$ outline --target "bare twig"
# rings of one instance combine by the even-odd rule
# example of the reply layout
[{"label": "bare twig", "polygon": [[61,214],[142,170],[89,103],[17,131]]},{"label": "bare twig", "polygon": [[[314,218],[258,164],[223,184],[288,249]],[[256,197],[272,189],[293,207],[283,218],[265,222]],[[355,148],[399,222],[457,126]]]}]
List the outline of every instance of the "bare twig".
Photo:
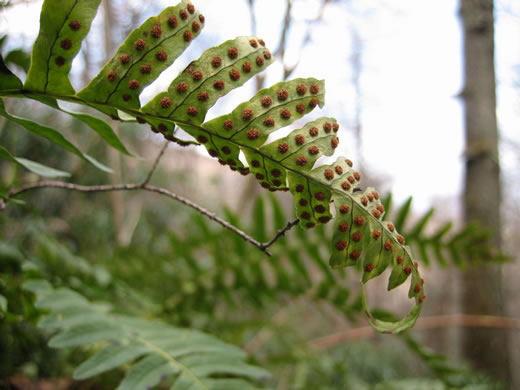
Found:
[{"label": "bare twig", "polygon": [[58,181],[48,180],[44,180],[39,182],[21,187],[17,189],[10,189],[8,198],[10,198],[32,190],[43,188],[57,188],[81,192],[102,192],[142,190],[159,194],[178,201],[202,214],[243,238],[243,239],[252,244],[271,257],[271,254],[267,247],[242,231],[219,217],[215,214],[205,209],[192,201],[163,188],[144,183],[134,184],[95,185],[88,186]]},{"label": "bare twig", "polygon": [[[520,329],[520,319],[504,317],[484,315],[456,314],[450,315],[439,315],[419,318],[413,330],[446,328],[452,326],[471,327],[490,328],[513,329]],[[314,339],[310,341],[310,346],[315,350],[324,350],[338,345],[348,341],[374,337],[377,333],[372,327],[366,326],[367,327],[354,328],[338,332]]]},{"label": "bare twig", "polygon": [[165,142],[161,149],[152,166],[152,167],[149,172],[142,184],[144,186],[148,184],[151,178],[157,167],[159,162],[164,154],[169,144],[168,140],[167,142]]},{"label": "bare twig", "polygon": [[280,237],[284,236],[286,232],[299,223],[300,221],[301,220],[297,219],[293,221],[289,221],[286,226],[282,229],[279,230],[272,239],[262,244],[261,245],[261,249],[266,249],[276,242]]}]

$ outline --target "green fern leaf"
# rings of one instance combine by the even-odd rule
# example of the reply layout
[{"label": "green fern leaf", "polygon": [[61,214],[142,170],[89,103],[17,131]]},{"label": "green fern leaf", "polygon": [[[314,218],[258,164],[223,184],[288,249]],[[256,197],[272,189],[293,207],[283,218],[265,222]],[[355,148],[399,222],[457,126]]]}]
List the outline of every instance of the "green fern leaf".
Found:
[{"label": "green fern leaf", "polygon": [[0,158],[9,161],[13,162],[41,176],[49,178],[64,177],[68,177],[71,175],[69,173],[52,168],[39,163],[34,161],[23,158],[13,156],[8,150],[1,146],[0,147]]},{"label": "green fern leaf", "polygon": [[10,114],[6,111],[3,99],[0,99],[0,115],[1,115],[19,124],[29,132],[35,135],[45,138],[70,152],[75,154],[96,167],[106,172],[113,172],[110,168],[99,162],[90,156],[82,152],[62,135],[58,131],[33,121],[15,116]]},{"label": "green fern leaf", "polygon": [[31,64],[24,87],[28,90],[54,94],[73,95],[75,92],[69,80],[68,75],[72,65],[72,61],[81,48],[81,43],[88,33],[91,23],[95,16],[101,0],[63,0],[58,3],[54,1],[45,1],[40,15],[40,30],[32,51]]},{"label": "green fern leaf", "polygon": [[[323,103],[324,86],[322,81],[314,79],[295,79],[260,91],[249,101],[241,104],[229,114],[214,119],[201,125],[178,121],[178,125],[207,147],[209,154],[242,173],[250,170],[265,189],[291,191],[294,197],[296,213],[303,228],[311,228],[328,222],[332,217],[329,205],[332,199],[336,206],[336,218],[330,262],[333,269],[361,263],[364,270],[362,284],[379,275],[388,267],[393,267],[387,289],[392,289],[402,284],[412,274],[409,298],[415,298],[416,305],[408,317],[402,322],[380,324],[374,320],[370,322],[383,331],[401,331],[413,325],[420,311],[420,304],[424,299],[423,286],[409,248],[404,245],[404,239],[390,222],[381,222],[385,211],[376,191],[369,189],[362,194],[354,193],[361,177],[352,167],[351,161],[339,156],[334,164],[312,168],[319,157],[332,155],[339,141],[336,135],[339,127],[334,118],[322,118],[308,123],[302,128],[292,131],[287,137],[265,144],[270,133],[293,122]],[[249,166],[245,167],[238,158],[242,151]],[[370,317],[368,306],[366,310]]]},{"label": "green fern leaf", "polygon": [[157,16],[148,19],[138,28],[131,33],[112,58],[101,71],[78,95],[86,101],[128,108],[140,108],[139,95],[143,88],[156,79],[163,70],[170,66],[200,32],[204,25],[203,18],[189,1],[184,0],[176,6],[167,8]]},{"label": "green fern leaf", "polygon": [[22,87],[22,83],[20,79],[16,75],[10,71],[5,62],[3,56],[0,55],[0,91],[12,89],[18,89]]},{"label": "green fern leaf", "polygon": [[118,388],[122,390],[151,388],[167,378],[173,378],[174,388],[190,388],[199,390],[220,389],[230,379],[232,384],[235,378],[241,378],[253,388],[252,384],[268,378],[269,374],[264,370],[244,363],[245,353],[236,347],[201,332],[176,328],[160,323],[107,313],[99,309],[106,306],[88,302],[83,296],[67,288],[54,289],[49,284],[36,281],[27,281],[25,288],[36,293],[36,307],[50,311],[48,315],[42,319],[39,325],[50,330],[61,330],[49,340],[49,345],[56,348],[65,348],[81,346],[102,342],[108,343],[101,350],[77,367],[74,373],[74,379],[85,379],[127,364],[131,366]]},{"label": "green fern leaf", "polygon": [[[263,41],[254,36],[247,36],[227,41],[219,46],[206,50],[198,60],[192,62],[170,85],[167,92],[161,93],[152,99],[143,109],[145,113],[169,119],[197,124],[202,123],[208,110],[214,105],[217,99],[225,95],[235,88],[239,87],[256,74],[264,69],[273,62],[272,56],[264,46]],[[149,120],[153,127],[159,130],[167,136],[172,134],[173,130],[171,123],[155,120]]]}]

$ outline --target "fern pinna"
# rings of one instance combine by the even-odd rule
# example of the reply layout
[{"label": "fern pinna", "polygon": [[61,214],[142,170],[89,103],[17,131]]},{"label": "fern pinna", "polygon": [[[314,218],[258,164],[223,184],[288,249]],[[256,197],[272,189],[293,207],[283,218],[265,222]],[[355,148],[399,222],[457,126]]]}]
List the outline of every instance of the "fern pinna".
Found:
[{"label": "fern pinna", "polygon": [[[73,377],[78,380],[86,379],[127,364],[132,364],[126,375],[117,388],[118,390],[149,389],[161,383],[171,383],[170,390],[189,390],[230,389],[253,390],[258,389],[258,385],[270,378],[269,373],[262,369],[245,363],[246,354],[238,348],[199,331],[176,328],[162,323],[109,313],[109,306],[105,303],[91,303],[81,295],[66,288],[55,289],[46,281],[33,279],[25,282],[25,288],[36,295],[36,307],[50,312],[39,323],[40,327],[55,334],[50,340],[49,345],[56,348],[66,348],[98,344],[97,352],[75,369]],[[101,349],[99,343],[104,343]]]},{"label": "fern pinna", "polygon": [[[151,125],[152,130],[163,134],[166,139],[185,145],[203,144],[211,156],[241,174],[253,174],[262,186],[271,191],[291,191],[297,215],[304,230],[335,219],[335,228],[331,243],[330,265],[335,268],[360,264],[363,270],[361,285],[391,268],[388,289],[396,288],[411,276],[409,297],[415,299],[415,304],[408,317],[396,322],[383,322],[372,317],[364,298],[363,303],[370,322],[378,331],[399,332],[413,325],[425,297],[423,283],[409,249],[393,224],[382,220],[385,210],[375,189],[358,190],[360,176],[350,160],[340,156],[333,164],[314,167],[319,157],[332,155],[339,142],[337,135],[339,126],[334,118],[317,118],[285,137],[266,144],[267,137],[273,132],[288,125],[324,105],[325,82],[312,78],[298,79],[280,83],[260,91],[250,100],[240,104],[230,113],[205,122],[206,113],[218,99],[263,70],[273,62],[273,57],[262,39],[252,36],[240,37],[209,49],[182,71],[166,90],[141,108],[139,98],[141,91],[169,66],[202,31],[206,20],[189,0],[185,0],[147,20],[127,38],[113,57],[84,89],[75,93],[68,78],[73,58],[77,53],[95,15],[100,0],[45,0],[41,15],[40,32],[33,49],[31,66],[24,84],[1,63],[1,70],[4,75],[0,92],[3,97],[30,97],[60,110],[57,99],[90,106],[116,119],[133,120]],[[79,155],[99,167],[103,166],[82,152],[55,130],[9,114],[2,103],[0,114],[16,121],[32,133],[45,137]],[[91,127],[109,144],[122,152],[127,153],[121,141],[105,122],[85,114],[71,113]],[[175,136],[179,127],[191,135],[194,140],[180,140]],[[332,201],[335,205],[334,210],[329,209]]]}]

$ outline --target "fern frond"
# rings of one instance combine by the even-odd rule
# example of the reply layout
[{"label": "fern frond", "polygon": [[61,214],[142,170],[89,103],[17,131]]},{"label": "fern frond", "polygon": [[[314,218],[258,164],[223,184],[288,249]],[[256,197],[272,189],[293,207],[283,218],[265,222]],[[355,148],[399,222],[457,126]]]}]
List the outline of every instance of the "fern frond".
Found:
[{"label": "fern frond", "polygon": [[64,0],[59,2],[44,1],[40,17],[40,30],[32,51],[31,64],[25,83],[24,88],[30,91],[44,92],[49,94],[74,95],[75,91],[70,82],[68,75],[72,66],[72,61],[81,48],[81,43],[88,33],[92,22],[96,14],[101,0]]},{"label": "fern frond", "polygon": [[[425,296],[421,279],[409,248],[404,245],[404,239],[391,223],[382,221],[384,210],[376,192],[370,189],[362,194],[353,193],[361,179],[349,160],[339,156],[334,164],[314,167],[319,157],[332,155],[339,142],[337,135],[339,126],[335,119],[323,117],[309,122],[285,137],[266,144],[268,137],[277,130],[286,127],[324,104],[325,81],[312,78],[298,79],[280,83],[260,91],[251,99],[238,105],[231,113],[204,122],[208,110],[217,100],[262,70],[274,60],[264,41],[256,37],[239,37],[207,50],[174,79],[167,91],[159,94],[141,109],[139,97],[144,87],[149,84],[181,54],[202,29],[205,19],[190,1],[185,0],[149,19],[132,32],[113,57],[84,89],[76,94],[68,79],[71,62],[87,32],[100,0],[67,1],[58,13],[49,11],[58,4],[58,0],[45,0],[41,16],[41,29],[33,50],[31,68],[23,90],[17,93],[45,102],[56,109],[55,101],[45,101],[49,98],[66,100],[92,107],[115,118],[131,117],[150,124],[153,130],[162,133],[167,139],[179,142],[174,134],[178,126],[207,148],[209,154],[220,162],[243,174],[253,173],[261,186],[271,191],[291,191],[301,228],[309,229],[335,218],[335,230],[330,247],[330,265],[335,268],[360,264],[364,271],[361,281],[362,286],[389,267],[393,268],[387,288],[391,289],[403,284],[411,274],[410,297],[415,299],[415,307],[404,322],[380,324],[372,318],[364,300],[365,310],[375,327],[385,331],[400,331],[414,324]],[[29,130],[48,139],[85,158],[84,154],[60,137],[58,132],[10,115],[2,109],[0,114],[23,125]],[[98,123],[91,123],[102,137],[123,152],[122,145]],[[280,283],[288,285],[288,276],[279,268]],[[265,287],[266,280],[258,270],[256,284]],[[331,209],[330,202],[335,202],[335,216]],[[11,90],[6,96],[17,96]]]},{"label": "fern frond", "polygon": [[24,286],[36,295],[36,307],[51,312],[38,324],[41,328],[51,331],[60,330],[49,341],[49,346],[57,348],[67,348],[90,345],[95,343],[104,342],[105,346],[94,355],[77,367],[73,375],[76,380],[86,379],[121,366],[129,364],[130,368],[119,385],[118,390],[151,388],[169,377],[173,382],[173,389],[213,390],[243,384],[245,389],[250,388],[270,377],[265,370],[245,363],[246,354],[236,347],[221,341],[212,336],[201,332],[173,327],[162,323],[149,321],[108,313],[106,305],[100,305],[89,302],[81,295],[67,288],[54,289],[49,283],[41,280],[29,280]]}]

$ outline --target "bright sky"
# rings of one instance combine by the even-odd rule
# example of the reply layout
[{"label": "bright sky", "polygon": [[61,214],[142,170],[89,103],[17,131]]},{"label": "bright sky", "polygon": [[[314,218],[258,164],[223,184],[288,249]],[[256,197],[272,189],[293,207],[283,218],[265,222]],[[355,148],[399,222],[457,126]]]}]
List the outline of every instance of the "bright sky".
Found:
[{"label": "bright sky", "polygon": [[[306,32],[306,20],[317,16],[320,0],[294,0],[293,15],[295,22],[289,36],[287,63],[300,63],[291,77],[313,77],[326,79],[326,107],[320,112],[313,112],[314,116],[335,116],[341,124],[339,152],[355,161],[360,159],[352,129],[356,98],[351,80],[352,33],[356,31],[361,40],[361,96],[358,100],[362,111],[362,154],[368,170],[389,179],[385,190],[392,190],[398,202],[414,195],[416,209],[425,209],[434,202],[458,196],[462,188],[463,119],[461,103],[456,96],[462,88],[462,64],[461,27],[457,13],[458,1],[398,0],[332,2],[326,7],[322,24],[312,26],[311,41],[302,51],[299,47]],[[501,149],[502,165],[506,178],[520,168],[520,39],[520,2],[516,0],[496,0],[496,57],[498,88],[498,112],[501,135],[505,140]],[[239,35],[250,35],[252,29],[246,0],[192,0],[206,17],[206,25],[197,45],[192,45],[170,70],[164,73],[159,80],[162,85],[152,85],[143,95],[144,100],[166,87],[170,80],[204,49]],[[256,0],[257,33],[274,52],[277,46],[285,8],[285,0]],[[8,12],[0,13],[0,33],[23,34],[29,43],[37,35],[40,4],[18,5]],[[233,93],[222,106],[225,110],[208,114],[214,117],[232,109],[238,102],[248,99],[255,92],[250,81],[247,86]],[[268,72],[267,86],[281,81],[281,65],[273,65]],[[163,1],[164,7],[175,3]],[[366,9],[367,3],[375,8]]]}]

